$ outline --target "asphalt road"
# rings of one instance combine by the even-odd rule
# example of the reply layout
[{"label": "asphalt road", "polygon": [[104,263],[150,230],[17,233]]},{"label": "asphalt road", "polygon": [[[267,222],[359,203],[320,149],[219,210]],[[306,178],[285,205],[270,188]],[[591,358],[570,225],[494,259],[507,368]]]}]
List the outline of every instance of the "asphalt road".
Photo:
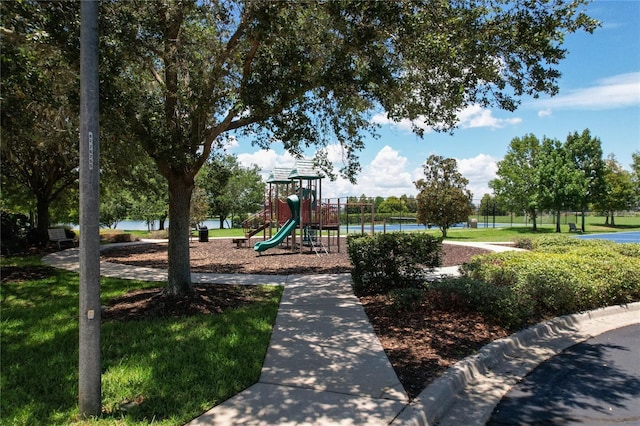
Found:
[{"label": "asphalt road", "polygon": [[640,323],[610,331],[570,348],[540,365],[513,388],[499,403],[487,425],[493,426],[516,425],[640,425]]}]

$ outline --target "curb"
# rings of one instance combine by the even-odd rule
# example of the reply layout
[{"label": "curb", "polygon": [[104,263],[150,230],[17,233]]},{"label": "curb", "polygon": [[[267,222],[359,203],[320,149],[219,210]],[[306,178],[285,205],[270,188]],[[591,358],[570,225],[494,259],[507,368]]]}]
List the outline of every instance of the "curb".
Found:
[{"label": "curb", "polygon": [[544,322],[488,344],[476,353],[455,364],[442,376],[428,386],[408,405],[402,411],[391,424],[430,426],[437,424],[442,425],[484,425],[489,419],[493,410],[510,388],[541,363],[568,348],[587,339],[611,330],[640,322],[640,301],[632,304],[601,308],[583,313],[567,315]]}]

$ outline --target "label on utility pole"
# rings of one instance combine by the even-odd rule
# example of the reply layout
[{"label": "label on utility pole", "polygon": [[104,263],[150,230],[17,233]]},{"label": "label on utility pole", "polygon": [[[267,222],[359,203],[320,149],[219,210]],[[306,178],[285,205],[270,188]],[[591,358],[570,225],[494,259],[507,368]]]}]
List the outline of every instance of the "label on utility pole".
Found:
[{"label": "label on utility pole", "polygon": [[93,142],[93,132],[88,132],[88,162],[89,170],[93,170],[94,155]]}]

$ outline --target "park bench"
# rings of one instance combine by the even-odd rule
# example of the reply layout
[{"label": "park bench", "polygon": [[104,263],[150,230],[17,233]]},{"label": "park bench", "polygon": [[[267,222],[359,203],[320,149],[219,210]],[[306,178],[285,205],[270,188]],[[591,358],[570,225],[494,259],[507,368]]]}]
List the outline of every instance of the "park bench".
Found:
[{"label": "park bench", "polygon": [[65,230],[62,228],[48,228],[48,235],[50,242],[57,243],[59,249],[62,249],[61,243],[71,243],[75,247],[77,242],[76,242],[75,238],[71,238],[67,237]]},{"label": "park bench", "polygon": [[575,223],[568,223],[569,227],[569,232],[573,232],[582,233],[582,230],[578,228],[577,228]]}]

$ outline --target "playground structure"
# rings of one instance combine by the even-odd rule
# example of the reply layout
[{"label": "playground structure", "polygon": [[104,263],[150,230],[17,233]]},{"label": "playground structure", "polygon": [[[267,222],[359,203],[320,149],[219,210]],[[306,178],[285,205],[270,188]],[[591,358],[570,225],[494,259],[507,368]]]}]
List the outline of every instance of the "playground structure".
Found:
[{"label": "playground structure", "polygon": [[[259,253],[270,248],[274,247],[291,238],[291,247],[295,249],[298,245],[301,253],[305,244],[317,254],[328,253],[334,244],[340,253],[340,200],[333,202],[329,199],[322,201],[322,180],[325,176],[314,168],[312,160],[298,160],[293,168],[274,168],[267,180],[268,186],[265,192],[263,209],[243,222],[246,241],[262,231],[265,241],[256,242],[253,249]],[[272,236],[273,228],[278,231]]]}]

